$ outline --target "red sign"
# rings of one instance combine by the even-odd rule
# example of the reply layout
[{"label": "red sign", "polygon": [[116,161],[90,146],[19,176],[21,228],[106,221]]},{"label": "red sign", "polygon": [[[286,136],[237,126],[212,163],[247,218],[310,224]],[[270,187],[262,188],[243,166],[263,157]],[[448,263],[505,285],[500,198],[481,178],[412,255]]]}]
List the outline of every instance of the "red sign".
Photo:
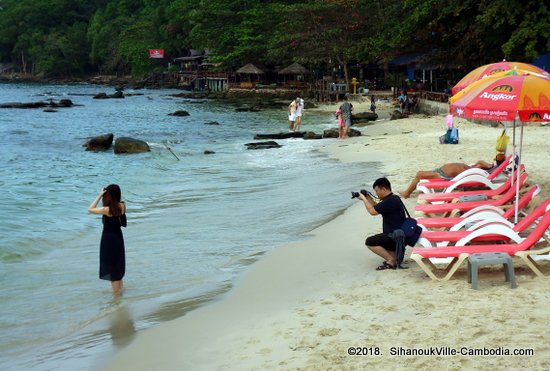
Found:
[{"label": "red sign", "polygon": [[149,58],[157,59],[161,59],[164,58],[164,50],[162,49],[149,49]]}]

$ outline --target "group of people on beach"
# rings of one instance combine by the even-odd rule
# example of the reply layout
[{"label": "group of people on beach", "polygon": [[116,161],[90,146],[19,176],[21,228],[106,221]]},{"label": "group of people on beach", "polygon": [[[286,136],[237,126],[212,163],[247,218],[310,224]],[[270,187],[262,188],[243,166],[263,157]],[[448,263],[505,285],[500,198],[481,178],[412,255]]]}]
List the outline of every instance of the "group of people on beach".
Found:
[{"label": "group of people on beach", "polygon": [[418,105],[418,98],[417,96],[413,94],[409,95],[406,91],[407,90],[401,90],[401,94],[398,96],[397,101],[401,113],[404,114],[409,114],[415,111]]}]

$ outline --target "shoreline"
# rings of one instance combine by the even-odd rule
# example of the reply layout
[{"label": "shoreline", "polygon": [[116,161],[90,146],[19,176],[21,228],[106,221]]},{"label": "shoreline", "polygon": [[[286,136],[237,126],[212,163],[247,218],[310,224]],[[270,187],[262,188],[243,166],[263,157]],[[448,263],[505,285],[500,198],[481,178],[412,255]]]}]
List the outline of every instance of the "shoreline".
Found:
[{"label": "shoreline", "polygon": [[[550,296],[542,289],[549,279],[535,277],[519,264],[515,267],[519,289],[512,290],[504,283],[500,269],[484,269],[479,291],[469,289],[464,267],[449,282],[433,282],[411,261],[408,270],[375,272],[375,268],[381,261],[364,247],[364,236],[381,230],[381,219],[369,216],[358,202],[332,220],[309,233],[312,237],[305,241],[275,248],[248,269],[235,284],[234,288],[221,300],[193,311],[180,318],[145,331],[104,366],[108,371],[123,368],[142,369],[240,369],[299,368],[310,369],[380,367],[391,361],[396,368],[515,367],[548,368],[548,352],[543,345],[550,337],[539,329],[545,318]],[[446,162],[461,160],[469,163],[494,157],[494,143],[501,130],[456,120],[462,137],[460,145],[440,145],[437,140],[444,131],[444,118],[415,115],[408,119],[381,122],[362,128],[363,136],[327,143],[322,150],[342,162],[379,161],[383,175],[389,177],[395,191],[403,190],[417,170],[432,168]],[[535,357],[392,357],[389,353],[391,346],[412,347],[478,347],[535,348]],[[550,155],[547,150],[540,153],[545,146],[543,127],[527,126],[525,132],[523,157],[532,185],[536,182],[543,186],[541,198],[550,196],[550,179],[545,165]],[[347,347],[372,347],[383,353],[378,357],[353,357],[347,355]],[[505,336],[511,327],[523,329],[512,338]],[[404,201],[411,212],[417,201],[414,197]]]}]

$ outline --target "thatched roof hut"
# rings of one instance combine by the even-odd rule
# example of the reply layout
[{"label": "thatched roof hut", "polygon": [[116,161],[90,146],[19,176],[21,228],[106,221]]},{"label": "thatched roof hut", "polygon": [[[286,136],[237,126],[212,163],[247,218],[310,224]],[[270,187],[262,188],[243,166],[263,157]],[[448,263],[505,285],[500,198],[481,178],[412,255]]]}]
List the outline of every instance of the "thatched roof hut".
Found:
[{"label": "thatched roof hut", "polygon": [[264,70],[263,72],[262,70],[251,63],[250,63],[240,68],[236,71],[237,73],[242,74],[257,75],[264,74]]},{"label": "thatched roof hut", "polygon": [[279,71],[278,74],[281,75],[302,75],[309,74],[309,72],[305,67],[300,64],[295,62]]}]

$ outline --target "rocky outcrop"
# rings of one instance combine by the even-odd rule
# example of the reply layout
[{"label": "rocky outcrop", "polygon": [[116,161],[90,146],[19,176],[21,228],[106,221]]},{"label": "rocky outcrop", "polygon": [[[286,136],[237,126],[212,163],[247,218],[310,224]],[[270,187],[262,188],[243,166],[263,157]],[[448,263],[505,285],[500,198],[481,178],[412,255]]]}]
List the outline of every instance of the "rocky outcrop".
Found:
[{"label": "rocky outcrop", "polygon": [[123,98],[125,97],[123,92],[119,90],[117,90],[117,91],[109,96],[110,98],[119,99]]},{"label": "rocky outcrop", "polygon": [[[332,129],[328,129],[324,130],[323,134],[323,138],[338,138],[339,136],[339,132],[338,128],[330,128]],[[348,132],[348,136],[351,137],[361,136],[361,132],[355,129],[351,128],[350,128]]]},{"label": "rocky outcrop", "polygon": [[111,148],[114,136],[112,133],[107,133],[109,134],[106,134],[94,137],[87,141],[84,145],[86,147],[86,151],[102,151]]},{"label": "rocky outcrop", "polygon": [[183,117],[191,115],[187,112],[188,111],[183,110],[179,110],[169,114],[167,115],[172,116]]},{"label": "rocky outcrop", "polygon": [[263,142],[256,142],[244,144],[248,147],[246,148],[252,150],[261,149],[278,148],[283,147],[274,141],[267,141]]},{"label": "rocky outcrop", "polygon": [[374,121],[378,119],[378,115],[376,113],[368,112],[363,112],[361,113],[353,114],[352,117],[352,122],[354,123],[362,121]]},{"label": "rocky outcrop", "polygon": [[0,108],[16,108],[20,109],[37,108],[42,108],[46,107],[51,108],[62,108],[71,107],[75,104],[69,99],[62,99],[58,102],[52,101],[45,102],[45,101],[34,102],[20,103],[6,103],[0,104]]},{"label": "rocky outcrop", "polygon": [[305,140],[322,139],[323,137],[322,135],[314,133],[315,132],[307,132],[303,135],[303,139]]},{"label": "rocky outcrop", "polygon": [[279,132],[281,133],[265,134],[256,134],[254,137],[255,140],[272,139],[280,139],[297,138],[301,138],[305,135],[304,134],[303,132]]},{"label": "rocky outcrop", "polygon": [[114,153],[118,154],[125,153],[135,153],[150,152],[150,148],[148,144],[144,141],[132,138],[126,137],[122,137],[116,139],[114,147]]},{"label": "rocky outcrop", "polygon": [[110,95],[107,94],[103,92],[101,93],[96,94],[93,98],[94,99],[111,99],[109,98],[116,99],[120,99],[125,97],[123,92],[119,90],[116,91],[116,92]]},{"label": "rocky outcrop", "polygon": [[408,117],[408,115],[404,114],[397,110],[395,110],[391,113],[390,120],[392,120],[403,119]]}]

